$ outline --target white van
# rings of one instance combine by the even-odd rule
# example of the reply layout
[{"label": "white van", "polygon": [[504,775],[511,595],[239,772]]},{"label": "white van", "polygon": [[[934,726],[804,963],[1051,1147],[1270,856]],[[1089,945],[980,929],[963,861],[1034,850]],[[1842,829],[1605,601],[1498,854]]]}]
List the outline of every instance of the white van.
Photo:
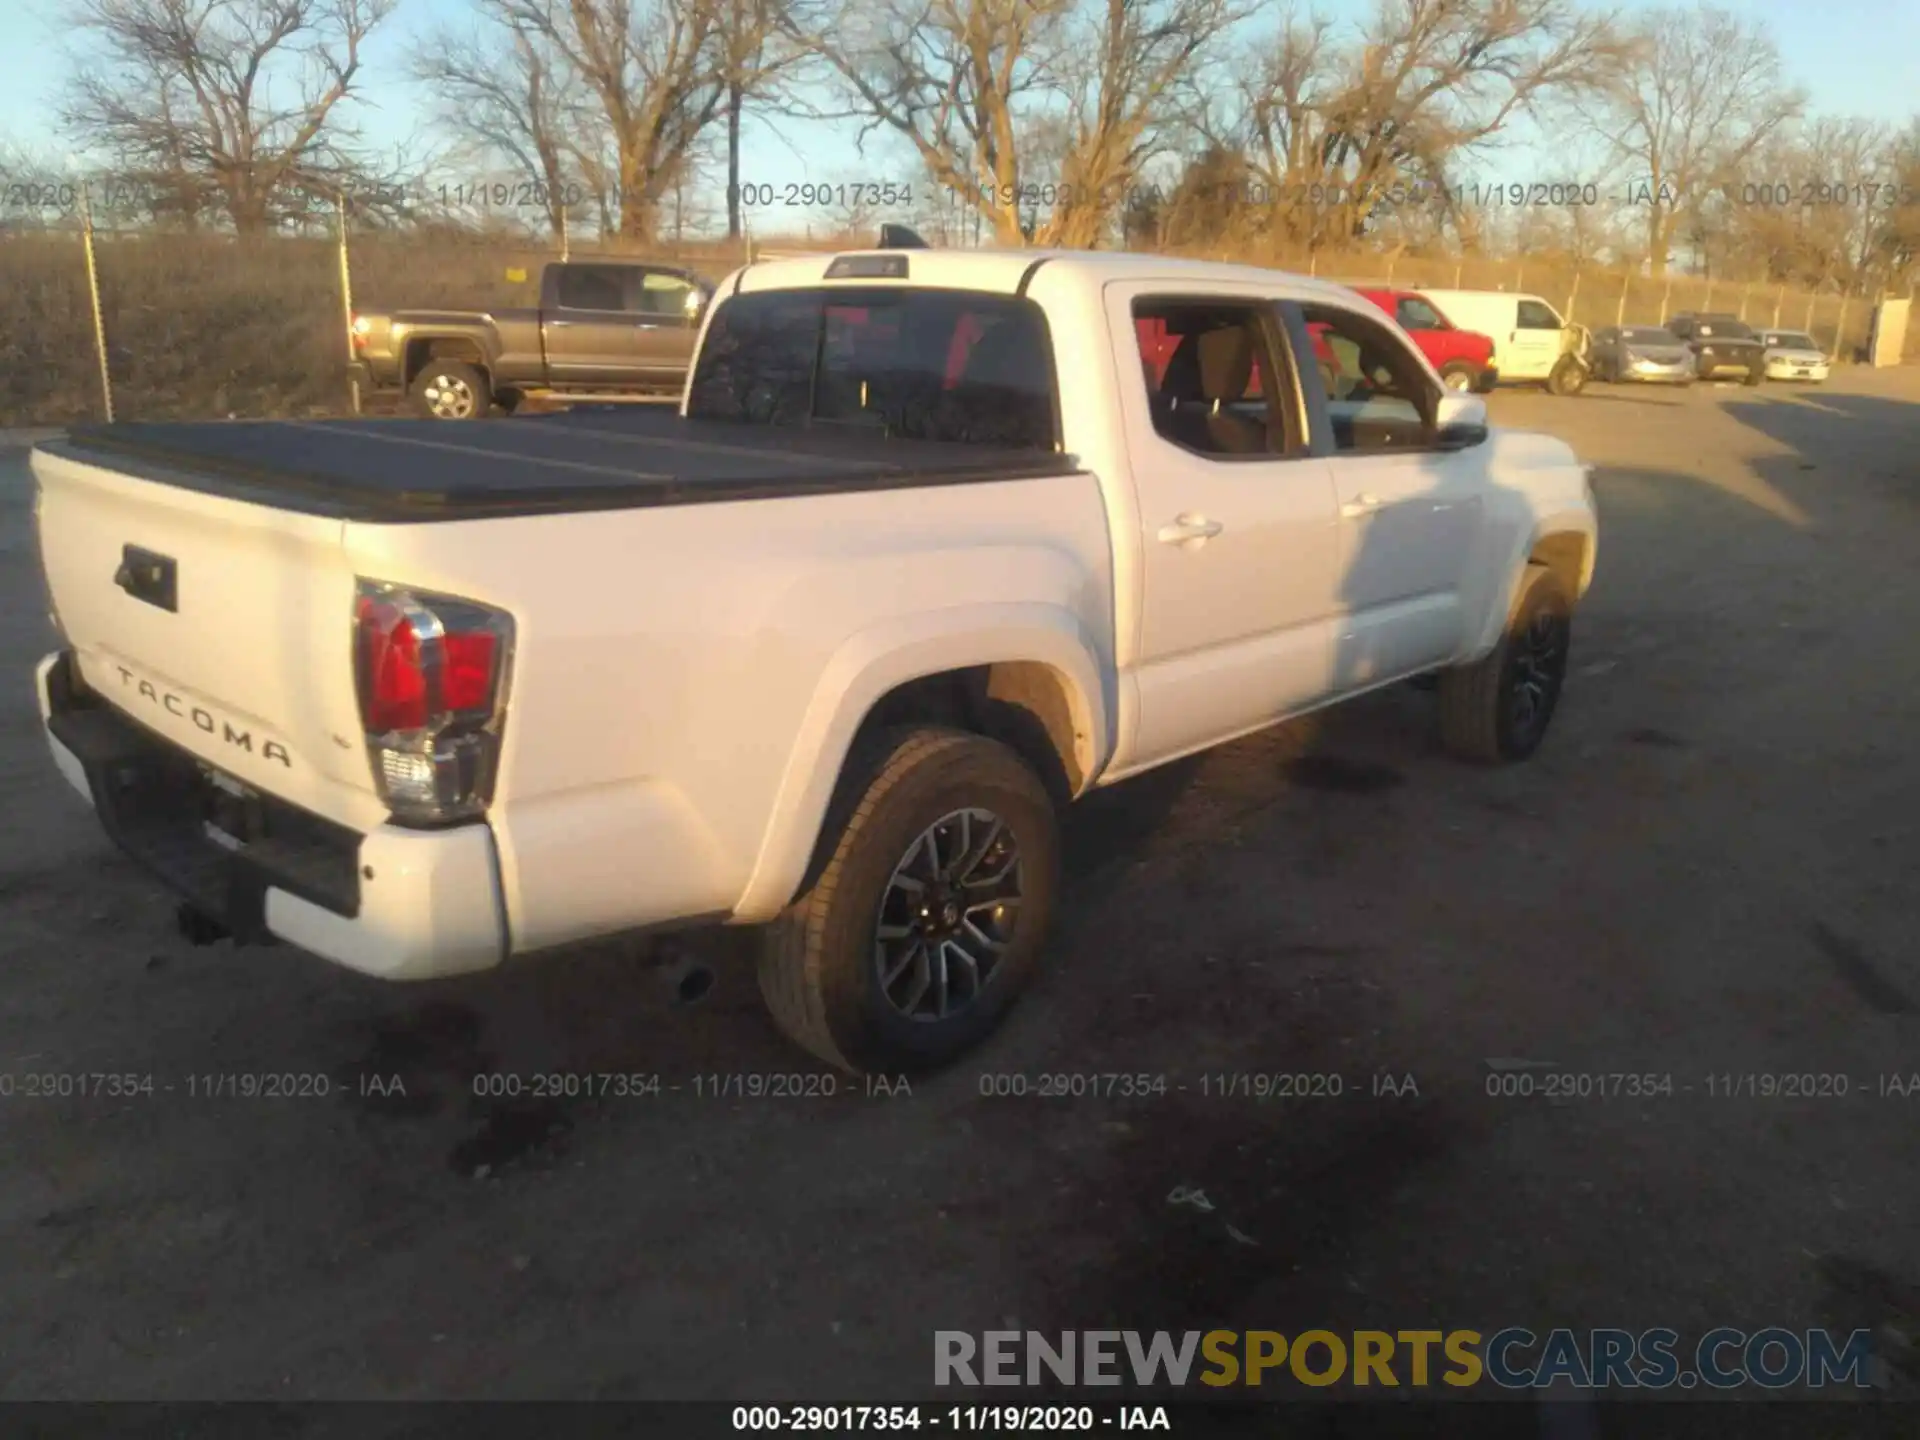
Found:
[{"label": "white van", "polygon": [[1567,323],[1552,305],[1538,296],[1500,291],[1425,289],[1419,292],[1433,301],[1457,327],[1484,333],[1494,341],[1494,361],[1500,382],[1546,382],[1567,344]]}]

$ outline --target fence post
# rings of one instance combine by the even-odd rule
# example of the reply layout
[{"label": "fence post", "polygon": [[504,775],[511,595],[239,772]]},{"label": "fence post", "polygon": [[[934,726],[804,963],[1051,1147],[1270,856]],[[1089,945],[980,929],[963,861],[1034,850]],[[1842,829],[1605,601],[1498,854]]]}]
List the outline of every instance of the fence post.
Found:
[{"label": "fence post", "polygon": [[1631,273],[1623,274],[1622,288],[1616,309],[1616,326],[1624,324],[1624,314],[1631,283]]},{"label": "fence post", "polygon": [[1514,275],[1514,289],[1516,293],[1521,290],[1524,273],[1524,262],[1517,260]]},{"label": "fence post", "polygon": [[1781,311],[1784,301],[1785,286],[1784,281],[1778,288],[1771,323],[1772,328],[1779,328]]},{"label": "fence post", "polygon": [[1565,310],[1565,317],[1570,324],[1574,321],[1574,312],[1581,279],[1580,272],[1576,269],[1572,285],[1567,298]]},{"label": "fence post", "polygon": [[1310,249],[1309,257],[1308,276],[1314,276],[1317,274],[1317,251]]},{"label": "fence post", "polygon": [[1453,280],[1453,288],[1456,289],[1460,288],[1460,283],[1463,270],[1464,259],[1456,259],[1456,263]]},{"label": "fence post", "polygon": [[1811,332],[1817,297],[1817,291],[1809,295],[1806,314],[1802,329]]},{"label": "fence post", "polygon": [[1836,362],[1842,361],[1846,317],[1850,298],[1844,291],[1836,324],[1831,352]]},{"label": "fence post", "polygon": [[1671,312],[1670,307],[1672,282],[1670,277],[1665,280],[1661,311],[1661,322],[1663,325]]},{"label": "fence post", "polygon": [[114,423],[114,408],[107,348],[94,242],[94,232],[90,204],[90,182],[83,181],[81,188],[84,256],[89,286],[94,335],[106,422]]},{"label": "fence post", "polygon": [[570,228],[566,211],[564,204],[559,211],[559,220],[561,247],[561,263],[567,263],[570,257]]},{"label": "fence post", "polygon": [[1744,323],[1746,306],[1748,302],[1748,295],[1750,288],[1750,281],[1742,286],[1740,300],[1736,316]]},{"label": "fence post", "polygon": [[1711,312],[1714,292],[1716,283],[1711,277],[1708,282],[1705,300],[1702,306],[1702,313]]},{"label": "fence post", "polygon": [[1398,257],[1397,253],[1389,257],[1386,273],[1386,287],[1391,288],[1393,284],[1393,279]]},{"label": "fence post", "polygon": [[344,333],[347,355],[351,414],[359,416],[362,410],[359,380],[351,368],[357,358],[354,346],[353,312],[347,234],[347,218],[343,192],[336,195],[336,220],[339,275],[343,311]]}]

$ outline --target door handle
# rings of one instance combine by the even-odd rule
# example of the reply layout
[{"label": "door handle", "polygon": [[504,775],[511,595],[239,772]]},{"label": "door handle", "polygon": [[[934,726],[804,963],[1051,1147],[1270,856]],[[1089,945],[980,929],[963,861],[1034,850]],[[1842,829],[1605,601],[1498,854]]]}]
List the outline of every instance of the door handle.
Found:
[{"label": "door handle", "polygon": [[1380,498],[1369,493],[1364,493],[1341,505],[1342,518],[1355,519],[1376,511],[1383,503]]},{"label": "door handle", "polygon": [[1159,531],[1157,537],[1162,543],[1179,544],[1186,548],[1191,548],[1220,533],[1224,528],[1222,524],[1195,513],[1187,513],[1179,516],[1174,523],[1163,527]]}]

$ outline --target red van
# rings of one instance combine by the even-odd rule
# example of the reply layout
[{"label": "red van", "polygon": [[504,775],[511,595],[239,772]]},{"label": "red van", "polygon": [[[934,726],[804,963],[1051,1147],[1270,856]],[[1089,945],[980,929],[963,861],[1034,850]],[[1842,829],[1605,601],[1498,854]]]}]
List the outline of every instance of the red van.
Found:
[{"label": "red van", "polygon": [[1484,392],[1493,389],[1499,375],[1492,361],[1494,342],[1489,336],[1455,327],[1432,301],[1413,290],[1354,287],[1357,292],[1396,320],[1435,367],[1444,383],[1451,389]]}]

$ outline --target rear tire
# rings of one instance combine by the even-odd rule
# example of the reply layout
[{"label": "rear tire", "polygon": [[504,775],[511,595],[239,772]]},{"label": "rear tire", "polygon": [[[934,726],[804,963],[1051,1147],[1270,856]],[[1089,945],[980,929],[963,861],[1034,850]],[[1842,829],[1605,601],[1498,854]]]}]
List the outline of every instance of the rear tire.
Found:
[{"label": "rear tire", "polygon": [[1572,600],[1561,580],[1547,567],[1529,564],[1507,628],[1495,650],[1476,663],[1443,671],[1439,687],[1439,716],[1443,744],[1454,756],[1482,763],[1518,762],[1532,756],[1544,739],[1562,689],[1570,644]]},{"label": "rear tire", "polygon": [[1041,778],[1007,746],[966,731],[927,727],[881,731],[851,756],[823,831],[821,852],[800,895],[764,932],[758,972],[761,992],[776,1023],[792,1040],[831,1065],[856,1073],[925,1071],[952,1061],[995,1030],[1033,977],[1047,934],[1059,878],[1058,816]]},{"label": "rear tire", "polygon": [[416,409],[426,418],[444,420],[474,420],[486,418],[492,405],[491,383],[487,373],[469,362],[431,357],[416,375],[412,390]]}]

